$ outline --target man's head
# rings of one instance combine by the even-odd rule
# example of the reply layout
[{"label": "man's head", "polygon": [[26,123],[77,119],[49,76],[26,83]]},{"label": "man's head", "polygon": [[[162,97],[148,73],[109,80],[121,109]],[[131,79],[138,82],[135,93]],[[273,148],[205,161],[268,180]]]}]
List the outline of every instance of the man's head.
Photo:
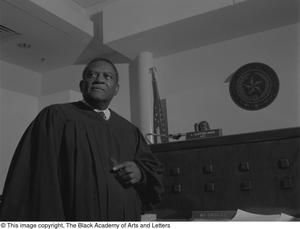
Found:
[{"label": "man's head", "polygon": [[106,59],[100,58],[96,58],[88,63],[84,69],[82,75],[82,79],[80,82],[80,89],[84,98],[87,102],[95,107],[102,109],[106,109],[113,97],[117,94],[119,89],[118,78],[118,72],[114,64],[110,61]]}]

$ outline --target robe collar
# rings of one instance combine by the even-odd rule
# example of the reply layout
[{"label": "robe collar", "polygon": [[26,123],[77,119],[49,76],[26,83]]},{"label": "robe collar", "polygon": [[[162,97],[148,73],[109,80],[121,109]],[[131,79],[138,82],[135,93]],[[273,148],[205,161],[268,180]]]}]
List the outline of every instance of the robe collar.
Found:
[{"label": "robe collar", "polygon": [[82,102],[88,106],[94,110],[92,111],[98,112],[96,113],[103,112],[104,114],[104,118],[105,120],[109,120],[111,115],[110,109],[108,108],[104,110],[96,109],[91,106],[87,101],[83,100],[80,101]]}]

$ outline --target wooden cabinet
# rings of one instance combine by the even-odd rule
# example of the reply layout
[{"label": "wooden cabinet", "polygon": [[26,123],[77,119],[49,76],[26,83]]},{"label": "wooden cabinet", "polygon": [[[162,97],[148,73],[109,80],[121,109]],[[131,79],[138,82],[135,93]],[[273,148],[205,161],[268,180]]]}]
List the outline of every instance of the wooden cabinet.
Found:
[{"label": "wooden cabinet", "polygon": [[251,212],[268,214],[282,212],[299,216],[300,212],[300,128],[285,129],[219,137],[152,145],[152,150],[165,166],[164,181],[166,191],[161,204],[155,209],[161,218],[190,218],[192,211],[211,211],[243,209]]}]

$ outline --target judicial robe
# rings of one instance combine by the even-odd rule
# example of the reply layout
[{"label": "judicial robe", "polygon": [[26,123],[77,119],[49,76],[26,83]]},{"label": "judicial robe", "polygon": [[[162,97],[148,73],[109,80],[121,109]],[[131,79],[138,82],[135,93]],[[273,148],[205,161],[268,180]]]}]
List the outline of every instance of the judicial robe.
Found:
[{"label": "judicial robe", "polygon": [[[43,109],[27,129],[18,145],[9,169],[4,188],[2,205],[0,211],[0,220],[41,220],[46,221],[53,220],[57,221],[64,220],[101,220],[128,221],[139,220],[144,207],[148,207],[159,202],[163,189],[161,181],[162,166],[152,153],[137,127],[111,110],[111,118],[106,121],[90,108],[82,102],[64,104],[56,104]],[[119,162],[134,161],[140,169],[142,174],[142,180],[136,185],[124,186],[116,179],[116,175],[112,173],[111,157]]]}]

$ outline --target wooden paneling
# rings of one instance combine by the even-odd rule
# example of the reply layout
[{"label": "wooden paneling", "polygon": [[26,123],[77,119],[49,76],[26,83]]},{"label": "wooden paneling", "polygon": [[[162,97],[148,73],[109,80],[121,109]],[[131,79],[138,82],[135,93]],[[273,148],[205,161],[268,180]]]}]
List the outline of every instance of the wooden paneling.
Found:
[{"label": "wooden paneling", "polygon": [[284,212],[295,215],[300,214],[300,128],[287,129],[221,137],[155,145],[151,146],[154,153],[165,165],[164,180],[166,191],[164,198],[156,210],[163,217],[190,218],[192,211],[200,210],[229,210],[242,209],[258,213],[273,213]]}]

